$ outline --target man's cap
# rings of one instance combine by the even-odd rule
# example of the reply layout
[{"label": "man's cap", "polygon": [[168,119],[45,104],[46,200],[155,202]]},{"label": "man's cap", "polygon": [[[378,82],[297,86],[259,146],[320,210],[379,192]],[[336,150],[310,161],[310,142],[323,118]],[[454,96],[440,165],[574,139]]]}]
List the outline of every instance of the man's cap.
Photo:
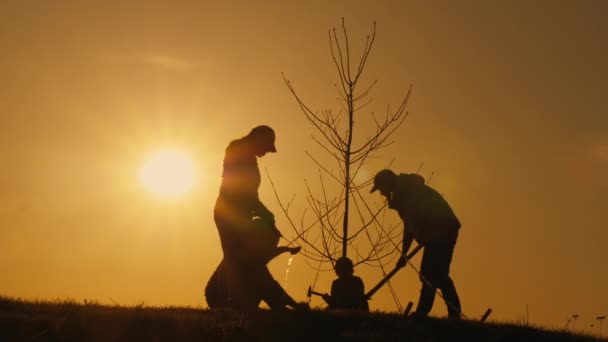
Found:
[{"label": "man's cap", "polygon": [[270,127],[266,125],[259,125],[261,126],[254,127],[249,134],[253,138],[263,143],[269,152],[277,152],[275,144],[275,134],[274,130]]},{"label": "man's cap", "polygon": [[384,170],[379,171],[374,178],[373,186],[371,190],[370,191],[371,194],[381,188],[385,188],[386,186],[391,184],[394,182],[394,178],[396,175],[392,170],[388,169],[384,169]]}]

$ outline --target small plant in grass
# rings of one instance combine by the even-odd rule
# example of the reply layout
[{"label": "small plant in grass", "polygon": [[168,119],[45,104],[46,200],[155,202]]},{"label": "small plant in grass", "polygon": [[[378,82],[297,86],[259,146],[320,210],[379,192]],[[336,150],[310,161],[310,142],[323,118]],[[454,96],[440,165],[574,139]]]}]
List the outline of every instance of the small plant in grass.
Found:
[{"label": "small plant in grass", "polygon": [[602,315],[604,316],[600,316],[596,317],[596,319],[599,323],[599,333],[600,339],[602,336],[602,325],[603,321],[606,317],[606,315]]}]

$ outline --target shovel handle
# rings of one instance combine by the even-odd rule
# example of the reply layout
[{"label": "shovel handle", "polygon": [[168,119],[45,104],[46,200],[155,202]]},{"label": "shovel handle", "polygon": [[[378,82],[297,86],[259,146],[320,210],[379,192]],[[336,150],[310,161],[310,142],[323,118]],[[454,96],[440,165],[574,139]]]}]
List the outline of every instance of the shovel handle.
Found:
[{"label": "shovel handle", "polygon": [[[384,278],[365,295],[366,300],[369,300],[373,294],[374,294],[387,282],[402,268],[400,267],[395,267],[392,271],[387,274]],[[424,246],[420,245],[417,245],[406,257],[408,261],[409,260]]]}]

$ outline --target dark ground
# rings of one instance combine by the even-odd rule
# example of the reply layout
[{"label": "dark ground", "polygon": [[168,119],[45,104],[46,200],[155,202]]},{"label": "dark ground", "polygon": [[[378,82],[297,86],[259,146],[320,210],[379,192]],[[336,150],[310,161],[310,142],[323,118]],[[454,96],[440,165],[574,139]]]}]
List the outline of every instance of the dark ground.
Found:
[{"label": "dark ground", "polygon": [[247,314],[231,311],[214,311],[203,309],[172,307],[137,307],[104,306],[89,302],[81,303],[67,301],[49,302],[32,302],[0,297],[0,341],[216,341],[252,340],[277,341],[452,341],[599,341],[593,337],[577,335],[562,331],[552,331],[512,324],[482,323],[471,321],[457,321],[441,319],[406,320],[398,314],[312,311],[306,312],[274,312],[262,310]]}]

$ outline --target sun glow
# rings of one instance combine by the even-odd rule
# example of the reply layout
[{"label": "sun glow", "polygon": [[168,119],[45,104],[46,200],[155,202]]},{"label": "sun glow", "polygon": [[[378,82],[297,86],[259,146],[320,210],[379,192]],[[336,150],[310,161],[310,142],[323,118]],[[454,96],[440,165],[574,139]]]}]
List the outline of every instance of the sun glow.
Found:
[{"label": "sun glow", "polygon": [[192,160],[185,152],[177,150],[167,149],[155,152],[142,166],[139,173],[139,179],[145,189],[158,196],[163,197],[176,197],[184,194],[193,188],[196,178],[195,166]]}]

